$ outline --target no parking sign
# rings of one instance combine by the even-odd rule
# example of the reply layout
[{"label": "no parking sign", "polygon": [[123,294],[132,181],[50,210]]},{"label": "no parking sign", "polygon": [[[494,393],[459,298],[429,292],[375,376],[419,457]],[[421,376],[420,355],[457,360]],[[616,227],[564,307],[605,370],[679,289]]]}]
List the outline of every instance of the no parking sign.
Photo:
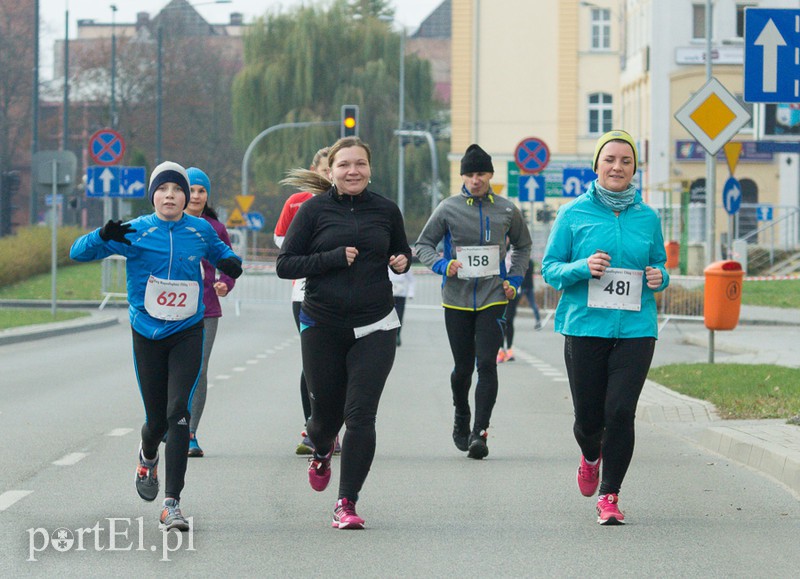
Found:
[{"label": "no parking sign", "polygon": [[115,130],[108,128],[97,130],[90,138],[88,152],[90,157],[97,165],[108,166],[119,163],[123,157],[125,152],[125,142],[122,136]]},{"label": "no parking sign", "polygon": [[522,140],[517,146],[515,150],[515,161],[521,172],[529,174],[535,174],[540,172],[545,169],[550,159],[550,152],[548,147],[544,141],[535,137],[529,137]]}]

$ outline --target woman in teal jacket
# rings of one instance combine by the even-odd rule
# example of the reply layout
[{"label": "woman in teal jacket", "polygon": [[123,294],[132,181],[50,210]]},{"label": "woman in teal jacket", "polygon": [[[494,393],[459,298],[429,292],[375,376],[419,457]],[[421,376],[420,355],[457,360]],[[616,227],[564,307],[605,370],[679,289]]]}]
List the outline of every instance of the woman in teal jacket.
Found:
[{"label": "woman in teal jacket", "polygon": [[[643,203],[641,195],[631,183],[636,170],[637,154],[633,138],[627,132],[616,130],[600,136],[595,149],[593,168],[598,176],[585,193],[559,210],[545,250],[542,266],[543,279],[562,294],[555,314],[555,330],[565,335],[565,359],[575,413],[574,434],[582,453],[577,473],[578,488],[584,496],[593,496],[599,487],[597,510],[599,524],[624,524],[624,516],[618,507],[618,494],[633,455],[635,409],[650,366],[658,333],[655,293],[668,287],[669,276],[665,268],[666,256],[659,218],[655,211]],[[601,457],[603,462],[602,481],[600,475]]]}]

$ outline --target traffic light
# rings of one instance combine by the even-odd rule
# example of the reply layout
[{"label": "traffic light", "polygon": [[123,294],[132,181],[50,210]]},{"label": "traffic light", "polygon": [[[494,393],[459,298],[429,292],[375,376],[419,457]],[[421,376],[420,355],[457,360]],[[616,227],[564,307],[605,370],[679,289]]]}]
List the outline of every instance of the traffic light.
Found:
[{"label": "traffic light", "polygon": [[341,111],[341,137],[358,136],[358,119],[359,107],[356,105],[343,105]]}]

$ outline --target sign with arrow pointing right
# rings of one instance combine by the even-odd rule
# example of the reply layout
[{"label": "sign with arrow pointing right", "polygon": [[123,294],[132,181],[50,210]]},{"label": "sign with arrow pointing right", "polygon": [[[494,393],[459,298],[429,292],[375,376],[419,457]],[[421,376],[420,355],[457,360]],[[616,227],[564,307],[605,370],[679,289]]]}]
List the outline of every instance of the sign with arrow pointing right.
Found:
[{"label": "sign with arrow pointing right", "polygon": [[725,183],[723,189],[723,203],[728,214],[733,215],[738,212],[741,204],[742,194],[740,182],[735,177],[730,177]]}]

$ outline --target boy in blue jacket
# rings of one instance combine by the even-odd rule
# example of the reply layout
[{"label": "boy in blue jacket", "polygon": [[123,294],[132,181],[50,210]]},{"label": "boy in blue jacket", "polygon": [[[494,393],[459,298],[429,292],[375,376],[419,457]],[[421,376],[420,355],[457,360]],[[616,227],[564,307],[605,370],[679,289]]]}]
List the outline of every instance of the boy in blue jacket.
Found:
[{"label": "boy in blue jacket", "polygon": [[190,195],[189,181],[185,169],[179,164],[167,161],[157,166],[151,175],[147,194],[156,212],[126,222],[109,220],[103,227],[76,239],[69,254],[76,261],[98,260],[116,254],[126,257],[127,290],[133,339],[134,366],[146,414],[142,429],[135,480],[137,492],[145,501],[153,501],[158,497],[159,485],[157,473],[159,461],[158,447],[168,428],[170,433],[164,450],[170,467],[167,472],[164,505],[161,512],[160,525],[162,529],[189,530],[190,524],[182,514],[179,503],[187,464],[191,399],[201,371],[204,333],[201,259],[205,259],[231,278],[238,278],[242,274],[241,260],[218,236],[210,224],[203,219],[184,214]]}]

